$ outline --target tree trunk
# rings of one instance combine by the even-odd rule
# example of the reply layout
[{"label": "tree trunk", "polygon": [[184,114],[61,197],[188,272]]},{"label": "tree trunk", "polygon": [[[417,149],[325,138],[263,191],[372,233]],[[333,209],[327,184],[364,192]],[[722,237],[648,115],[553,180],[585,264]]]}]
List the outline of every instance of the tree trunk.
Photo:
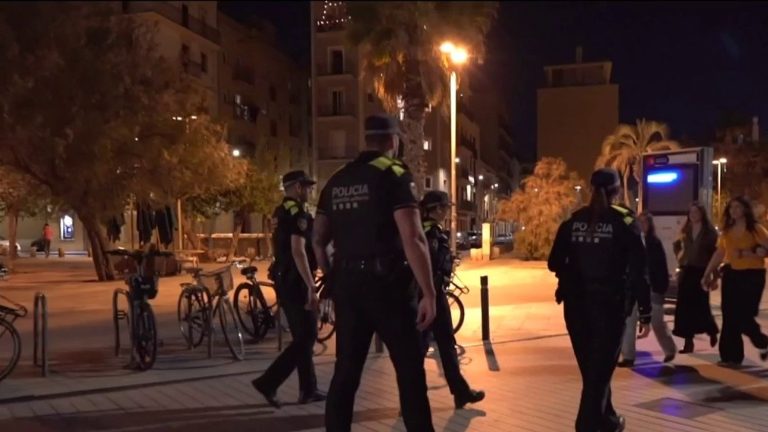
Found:
[{"label": "tree trunk", "polygon": [[623,178],[624,200],[625,205],[629,208],[631,208],[629,194],[629,186],[628,184],[629,170],[627,167],[624,172]]},{"label": "tree trunk", "polygon": [[115,280],[114,272],[106,254],[106,246],[108,243],[102,226],[92,218],[80,216],[87,233],[92,253],[92,257],[96,273],[99,281],[106,281]]},{"label": "tree trunk", "polygon": [[403,143],[403,159],[409,167],[413,175],[418,194],[421,195],[424,189],[425,168],[424,153],[424,133],[425,113],[427,104],[421,77],[419,61],[416,53],[412,53],[405,61],[405,69],[406,77],[403,95],[404,113],[402,124],[407,143]]},{"label": "tree trunk", "polygon": [[184,235],[193,250],[208,250],[201,242],[197,232],[195,228],[195,223],[193,218],[185,218],[184,223]]},{"label": "tree trunk", "polygon": [[237,212],[235,215],[235,225],[233,230],[232,241],[229,252],[227,257],[228,261],[233,261],[238,249],[239,238],[243,228],[244,222],[241,212]]},{"label": "tree trunk", "polygon": [[13,271],[15,266],[15,261],[18,255],[18,251],[16,250],[18,223],[19,210],[12,207],[7,210],[8,226],[8,238],[9,242],[8,253],[8,261],[6,265],[9,270]]}]

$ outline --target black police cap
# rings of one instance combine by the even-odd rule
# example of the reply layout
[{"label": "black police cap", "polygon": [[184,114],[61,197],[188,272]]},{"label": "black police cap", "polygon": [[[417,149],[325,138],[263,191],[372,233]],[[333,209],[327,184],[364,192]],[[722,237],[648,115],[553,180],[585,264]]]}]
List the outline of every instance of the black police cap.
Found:
[{"label": "black police cap", "polygon": [[620,186],[620,180],[618,172],[614,169],[610,168],[600,168],[593,172],[590,183],[593,187],[606,189],[609,188],[615,188]]},{"label": "black police cap", "polygon": [[435,190],[426,192],[421,201],[420,204],[422,207],[427,208],[438,206],[448,206],[452,205],[449,197],[447,193],[442,191],[433,191]]},{"label": "black police cap", "polygon": [[291,171],[283,175],[282,180],[283,186],[288,186],[298,182],[303,185],[313,185],[317,182],[310,177],[302,170],[294,170],[296,171]]},{"label": "black police cap", "polygon": [[395,118],[390,116],[377,114],[368,116],[365,120],[364,127],[366,136],[375,135],[400,135],[400,131],[397,120]]}]

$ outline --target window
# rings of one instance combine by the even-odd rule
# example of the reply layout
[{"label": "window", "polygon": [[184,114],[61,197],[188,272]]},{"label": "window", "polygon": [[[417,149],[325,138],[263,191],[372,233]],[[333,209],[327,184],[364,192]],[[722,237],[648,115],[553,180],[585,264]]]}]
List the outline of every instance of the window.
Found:
[{"label": "window", "polygon": [[222,53],[222,63],[226,65],[227,63],[227,58],[226,53]]},{"label": "window", "polygon": [[343,113],[344,105],[344,94],[343,90],[333,90],[331,94],[331,98],[332,112],[333,115],[340,115]]},{"label": "window", "polygon": [[187,5],[186,4],[182,4],[182,24],[183,26],[188,28],[189,26],[189,9]]},{"label": "window", "polygon": [[426,176],[425,179],[425,189],[432,189],[432,183],[433,185],[432,177],[430,176]]},{"label": "window", "polygon": [[278,129],[277,122],[276,120],[271,120],[270,125],[270,133],[272,137],[277,137],[278,133]]},{"label": "window", "polygon": [[430,151],[432,148],[430,139],[426,139],[424,140],[423,149],[425,151]]},{"label": "window", "polygon": [[329,133],[329,141],[328,156],[331,158],[341,158],[345,157],[346,151],[346,141],[347,135],[345,130],[331,130]]},{"label": "window", "polygon": [[200,56],[201,64],[201,70],[204,74],[208,72],[208,58],[206,54],[202,52],[201,53],[201,58]]},{"label": "window", "polygon": [[335,48],[330,50],[330,60],[329,64],[330,70],[328,71],[332,74],[344,74],[344,53],[342,49],[338,48]]},{"label": "window", "polygon": [[269,92],[270,96],[270,100],[273,102],[276,102],[277,100],[277,93],[276,89],[274,85],[270,85]]}]

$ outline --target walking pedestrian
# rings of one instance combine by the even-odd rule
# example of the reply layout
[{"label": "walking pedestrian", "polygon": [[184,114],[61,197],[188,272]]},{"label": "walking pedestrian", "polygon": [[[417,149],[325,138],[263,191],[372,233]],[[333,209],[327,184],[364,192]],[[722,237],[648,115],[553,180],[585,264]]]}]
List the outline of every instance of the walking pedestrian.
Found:
[{"label": "walking pedestrian", "polygon": [[742,335],[746,335],[759,351],[760,358],[764,361],[768,358],[768,335],[764,334],[756,320],[766,280],[765,258],[768,254],[768,230],[757,223],[750,204],[744,197],[737,197],[729,201],[724,217],[721,236],[718,241],[717,248],[709,263],[701,280],[701,286],[708,291],[716,288],[716,278],[713,277],[719,265],[724,262],[722,281],[721,305],[723,320],[719,349],[721,361],[717,364],[727,367],[740,366],[744,359],[744,347]]},{"label": "walking pedestrian", "polygon": [[719,329],[711,311],[709,291],[701,290],[701,281],[704,275],[707,265],[715,252],[718,235],[708,216],[706,208],[701,203],[692,203],[686,222],[681,231],[680,238],[673,243],[673,249],[677,257],[680,271],[678,275],[678,290],[676,302],[674,325],[672,333],[684,339],[684,346],[679,352],[684,354],[694,352],[694,337],[698,334],[708,334],[711,347],[717,346]]},{"label": "walking pedestrian", "polygon": [[[331,281],[336,309],[336,325],[337,357],[326,406],[325,425],[328,432],[347,432],[351,429],[354,401],[374,332],[380,336],[389,351],[397,378],[402,416],[407,430],[413,432],[434,432],[428,398],[420,332],[431,324],[435,315],[435,290],[432,278],[427,242],[421,227],[412,175],[403,163],[392,158],[399,146],[399,132],[396,120],[388,116],[374,115],[365,119],[365,138],[367,149],[331,177],[321,193],[315,225],[314,247],[323,273],[331,272],[325,246],[333,241],[334,253]],[[418,307],[413,281],[414,275],[422,294]]]},{"label": "walking pedestrian", "polygon": [[273,217],[277,222],[273,237],[274,241],[275,259],[272,271],[280,305],[287,319],[292,336],[292,341],[263,374],[251,382],[255,389],[262,394],[269,404],[280,409],[281,403],[276,395],[277,390],[295,369],[298,373],[299,381],[299,404],[323,401],[327,398],[324,393],[318,390],[313,359],[313,349],[317,335],[317,306],[318,302],[314,279],[317,263],[311,244],[313,217],[306,211],[305,206],[310,190],[316,182],[303,171],[291,171],[283,176],[282,180],[285,192],[285,197],[280,205],[275,209]]},{"label": "walking pedestrian", "polygon": [[53,235],[53,230],[49,224],[45,222],[42,232],[43,243],[44,247],[45,256],[47,259],[50,255],[51,244],[53,239],[54,233]]},{"label": "walking pedestrian", "polygon": [[428,339],[430,333],[434,336],[439,352],[444,374],[450,390],[454,398],[454,404],[457,409],[463,408],[466,404],[480,402],[486,397],[484,392],[471,389],[469,385],[461,373],[457,354],[450,307],[445,292],[453,273],[453,258],[449,245],[448,234],[440,224],[445,219],[452,204],[446,192],[438,191],[430,191],[425,194],[420,203],[422,218],[422,224],[429,247],[433,278],[434,284],[437,290],[435,319],[429,329],[424,332],[424,352],[425,356],[429,344]]},{"label": "walking pedestrian", "polygon": [[[641,232],[641,238],[645,246],[651,291],[651,327],[658,342],[664,353],[664,364],[674,360],[677,348],[664,319],[664,306],[665,294],[669,287],[669,274],[666,256],[661,240],[657,236],[652,214],[646,212],[639,215],[638,220]],[[636,357],[636,344],[635,331],[637,327],[638,315],[638,309],[636,303],[627,319],[621,350],[622,360],[616,366],[621,367],[633,367]]]},{"label": "walking pedestrian", "polygon": [[614,169],[603,168],[594,172],[591,178],[593,191],[589,205],[578,210],[559,227],[548,261],[549,270],[555,272],[559,280],[556,299],[564,302],[564,317],[582,378],[581,400],[576,425],[576,432],[589,432],[624,431],[625,418],[617,414],[612,404],[610,383],[618,359],[626,319],[628,315],[628,294],[636,300],[639,313],[639,339],[649,335],[651,315],[650,290],[647,279],[646,256],[637,223],[631,210],[610,203],[618,196],[620,188],[619,175]]}]

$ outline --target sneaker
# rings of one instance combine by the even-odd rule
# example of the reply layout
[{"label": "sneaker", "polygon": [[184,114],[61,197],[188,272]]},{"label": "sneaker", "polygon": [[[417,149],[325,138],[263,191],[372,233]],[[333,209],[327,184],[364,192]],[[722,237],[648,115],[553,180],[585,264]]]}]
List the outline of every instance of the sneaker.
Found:
[{"label": "sneaker", "polygon": [[677,355],[673,353],[673,354],[666,355],[663,360],[663,363],[668,363],[674,360],[676,356]]}]

